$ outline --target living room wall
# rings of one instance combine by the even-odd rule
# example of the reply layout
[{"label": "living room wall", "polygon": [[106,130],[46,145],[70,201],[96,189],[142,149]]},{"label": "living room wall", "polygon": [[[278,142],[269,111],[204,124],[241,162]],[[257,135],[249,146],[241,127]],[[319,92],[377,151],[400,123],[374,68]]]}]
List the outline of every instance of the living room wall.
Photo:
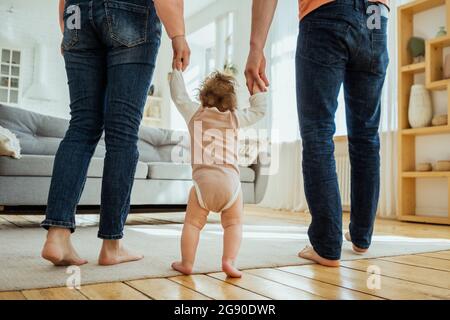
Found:
[{"label": "living room wall", "polygon": [[21,51],[21,58],[19,88],[19,103],[15,106],[41,113],[65,118],[69,117],[69,97],[63,59],[60,52],[61,35],[58,23],[58,0],[40,0],[36,1],[24,0],[1,0],[0,5],[0,19],[1,23],[0,34],[0,48],[12,49]]}]

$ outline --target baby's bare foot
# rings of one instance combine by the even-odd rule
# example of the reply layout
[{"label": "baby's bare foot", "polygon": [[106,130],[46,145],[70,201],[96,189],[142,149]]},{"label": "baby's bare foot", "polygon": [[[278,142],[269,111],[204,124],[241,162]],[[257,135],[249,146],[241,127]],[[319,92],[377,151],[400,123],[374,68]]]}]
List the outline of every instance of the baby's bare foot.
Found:
[{"label": "baby's bare foot", "polygon": [[243,277],[242,276],[242,272],[235,267],[232,261],[223,261],[222,264],[222,270],[226,273],[228,277],[237,278]]},{"label": "baby's bare foot", "polygon": [[88,261],[79,257],[72,245],[70,239],[70,235],[71,233],[69,229],[55,228],[51,227],[49,231],[46,243],[45,243],[42,251],[41,256],[52,263],[56,266],[65,266],[76,265],[78,266],[86,264]]},{"label": "baby's bare foot", "polygon": [[137,261],[143,259],[143,255],[131,253],[127,250],[121,245],[119,240],[104,240],[102,248],[99,257],[98,263],[103,266],[114,265],[128,262]]},{"label": "baby's bare foot", "polygon": [[176,262],[172,263],[171,267],[175,270],[186,275],[191,275],[193,270],[192,265],[183,264],[182,262]]},{"label": "baby's bare foot", "polygon": [[[363,254],[367,252],[369,250],[367,249],[363,249],[356,246],[352,243],[353,251],[357,254]],[[344,236],[347,241],[352,242],[350,233],[348,232],[346,232]]]},{"label": "baby's bare foot", "polygon": [[321,265],[329,267],[339,267],[340,265],[340,261],[338,260],[331,260],[323,258],[310,246],[306,246],[298,255],[302,258],[313,261]]}]

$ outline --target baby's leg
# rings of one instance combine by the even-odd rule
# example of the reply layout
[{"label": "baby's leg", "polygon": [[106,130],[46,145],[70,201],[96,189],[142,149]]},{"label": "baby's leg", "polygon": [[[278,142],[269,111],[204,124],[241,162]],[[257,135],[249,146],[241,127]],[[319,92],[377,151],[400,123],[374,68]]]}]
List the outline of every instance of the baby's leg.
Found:
[{"label": "baby's leg", "polygon": [[181,240],[181,244],[182,262],[173,262],[172,268],[184,274],[191,274],[193,267],[201,229],[205,226],[209,212],[201,207],[200,207],[195,190],[192,188],[189,196]]},{"label": "baby's leg", "polygon": [[232,207],[222,212],[221,217],[222,225],[224,229],[223,246],[222,269],[229,277],[241,277],[242,273],[234,265],[237,256],[240,248],[242,237],[242,220],[243,210],[242,193],[241,193]]}]

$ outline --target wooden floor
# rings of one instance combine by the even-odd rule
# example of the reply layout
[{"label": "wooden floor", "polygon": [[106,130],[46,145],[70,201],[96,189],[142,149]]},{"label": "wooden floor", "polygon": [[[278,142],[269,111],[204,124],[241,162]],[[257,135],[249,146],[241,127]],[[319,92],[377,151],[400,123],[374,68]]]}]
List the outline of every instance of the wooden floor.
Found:
[{"label": "wooden floor", "polygon": [[[439,252],[386,258],[351,261],[343,261],[341,268],[327,268],[316,265],[262,269],[245,270],[242,279],[227,279],[223,273],[153,279],[108,283],[82,286],[80,290],[71,290],[67,288],[57,288],[8,292],[0,292],[0,299],[158,299],[255,299],[259,300],[274,299],[450,299],[450,251]],[[377,234],[450,239],[450,227],[409,223],[378,219],[374,232]],[[309,215],[258,208],[254,206],[247,206],[245,214],[262,219],[274,215],[287,221],[294,221],[300,225],[309,225]],[[0,229],[37,227],[43,216],[32,215],[0,215]],[[130,215],[128,224],[162,224],[182,222],[182,214],[171,213],[169,214],[142,214]],[[370,266],[377,266],[381,272],[380,289],[369,289],[367,284],[368,276],[367,271]],[[77,215],[77,221],[80,226],[96,225],[97,215]],[[348,215],[344,215],[344,222],[348,224]]]}]

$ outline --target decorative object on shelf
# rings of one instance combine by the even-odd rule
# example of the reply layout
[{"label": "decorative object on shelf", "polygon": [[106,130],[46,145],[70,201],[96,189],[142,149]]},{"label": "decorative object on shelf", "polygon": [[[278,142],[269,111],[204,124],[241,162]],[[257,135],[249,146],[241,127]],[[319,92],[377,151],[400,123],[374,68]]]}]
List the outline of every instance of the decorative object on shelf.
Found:
[{"label": "decorative object on shelf", "polygon": [[437,161],[436,166],[436,171],[450,171],[450,160],[440,160],[442,161]]},{"label": "decorative object on shelf", "polygon": [[416,37],[412,37],[409,39],[408,46],[409,52],[412,58],[413,58],[413,62],[416,63],[423,62],[425,58],[425,40],[422,38]]},{"label": "decorative object on shelf", "polygon": [[443,78],[445,79],[449,79],[450,77],[450,54],[449,54],[445,55],[443,70]]},{"label": "decorative object on shelf", "polygon": [[447,34],[445,27],[446,26],[443,26],[439,27],[439,29],[436,35],[436,37],[440,37],[448,35]]},{"label": "decorative object on shelf", "polygon": [[432,171],[432,167],[431,163],[426,162],[424,163],[419,163],[417,166],[416,170],[420,172],[427,172]]},{"label": "decorative object on shelf", "polygon": [[432,120],[432,125],[435,126],[444,126],[448,124],[448,115],[446,114],[442,114],[440,115],[435,115]]},{"label": "decorative object on shelf", "polygon": [[424,85],[416,84],[411,87],[411,91],[409,104],[408,117],[409,123],[412,128],[418,128],[430,126],[433,115],[433,111],[432,107],[430,94]]}]

